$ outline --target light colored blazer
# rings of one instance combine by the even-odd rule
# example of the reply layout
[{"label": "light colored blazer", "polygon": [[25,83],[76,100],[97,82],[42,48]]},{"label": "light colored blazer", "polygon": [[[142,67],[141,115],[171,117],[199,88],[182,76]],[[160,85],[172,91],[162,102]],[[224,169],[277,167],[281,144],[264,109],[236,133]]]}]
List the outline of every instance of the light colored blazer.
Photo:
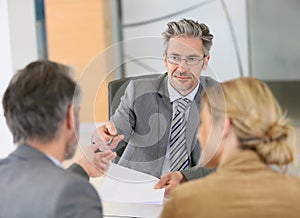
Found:
[{"label": "light colored blazer", "polygon": [[[165,159],[166,151],[169,140],[169,135],[173,111],[167,88],[167,74],[163,74],[157,78],[152,78],[132,80],[127,87],[124,95],[121,99],[121,102],[115,113],[111,119],[117,127],[119,133],[125,135],[125,140],[128,144],[118,163],[123,166],[153,175],[157,177],[161,176],[163,164]],[[208,86],[216,84],[216,81],[208,77],[201,77],[199,89],[190,107],[187,123],[186,136],[186,141],[190,163],[189,167],[195,166],[199,159],[200,153],[200,148],[197,139],[197,133],[199,121],[199,110],[201,95],[204,89]],[[185,170],[185,174],[187,178],[190,170]],[[202,168],[201,172],[205,172]]]},{"label": "light colored blazer", "polygon": [[300,182],[299,178],[277,173],[270,169],[259,157],[254,151],[243,151],[232,158],[218,168],[217,171],[204,178],[178,186],[171,191],[170,198],[164,206],[163,212],[161,218],[183,218],[187,217],[192,218],[196,217],[211,218],[265,218],[269,217],[276,218],[295,218],[300,216]]},{"label": "light colored blazer", "polygon": [[78,218],[86,217],[91,218],[102,218],[102,208],[98,194],[92,186],[87,180],[76,174],[65,170],[58,167],[42,153],[29,146],[21,145],[8,158],[0,160],[0,218],[63,218],[67,217]]}]

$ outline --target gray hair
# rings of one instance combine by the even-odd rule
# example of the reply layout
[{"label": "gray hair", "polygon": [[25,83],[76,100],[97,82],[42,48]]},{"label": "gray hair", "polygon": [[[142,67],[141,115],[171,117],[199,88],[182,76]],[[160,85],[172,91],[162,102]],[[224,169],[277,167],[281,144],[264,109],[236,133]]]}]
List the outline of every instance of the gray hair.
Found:
[{"label": "gray hair", "polygon": [[207,55],[212,46],[212,42],[213,36],[210,32],[209,27],[203,23],[199,23],[196,21],[189,19],[183,19],[176,22],[175,21],[167,23],[167,29],[162,33],[163,39],[163,43],[165,51],[166,52],[168,48],[170,38],[177,37],[181,37],[183,36],[197,38],[201,39],[203,43],[204,51],[205,55]]},{"label": "gray hair", "polygon": [[19,144],[24,143],[28,140],[38,140],[44,142],[50,141],[56,137],[62,123],[66,118],[69,107],[73,102],[75,108],[74,112],[78,114],[81,97],[81,91],[79,87],[71,78],[71,68],[61,64],[48,61],[37,61],[31,63],[21,70],[17,72],[11,80],[5,92],[2,101],[4,110],[4,114],[8,126],[13,135],[14,143]]}]

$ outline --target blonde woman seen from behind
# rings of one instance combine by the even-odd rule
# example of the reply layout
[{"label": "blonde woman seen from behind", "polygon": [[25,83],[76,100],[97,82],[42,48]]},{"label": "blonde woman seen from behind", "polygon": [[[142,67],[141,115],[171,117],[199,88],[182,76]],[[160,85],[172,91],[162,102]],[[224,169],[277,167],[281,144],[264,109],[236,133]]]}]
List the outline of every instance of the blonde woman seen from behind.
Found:
[{"label": "blonde woman seen from behind", "polygon": [[[291,128],[287,123],[277,102],[267,85],[261,81],[250,77],[236,79],[223,83],[221,90],[216,87],[209,88],[203,96],[200,116],[201,124],[199,129],[198,138],[202,148],[202,152],[199,164],[208,167],[217,167],[216,172],[202,179],[187,183],[173,190],[169,199],[165,205],[162,215],[163,218],[170,217],[207,217],[211,218],[218,217],[227,218],[270,217],[274,218],[291,217],[299,217],[300,211],[300,179],[283,174],[286,165],[293,162],[295,157],[295,149],[287,143]],[[270,164],[278,166],[281,172],[276,172],[269,167]]]}]

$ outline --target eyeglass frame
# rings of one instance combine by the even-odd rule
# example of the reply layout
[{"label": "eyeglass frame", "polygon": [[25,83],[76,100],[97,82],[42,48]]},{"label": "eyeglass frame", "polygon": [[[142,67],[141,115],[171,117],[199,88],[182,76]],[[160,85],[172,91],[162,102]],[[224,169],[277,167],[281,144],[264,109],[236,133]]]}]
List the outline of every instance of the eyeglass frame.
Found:
[{"label": "eyeglass frame", "polygon": [[[187,65],[191,66],[195,66],[199,64],[200,64],[200,62],[204,60],[207,56],[205,53],[203,57],[199,58],[195,57],[191,57],[183,58],[181,56],[177,55],[172,55],[168,56],[166,52],[166,58],[168,62],[172,64],[177,65],[181,64],[182,60],[184,60]],[[192,58],[198,61],[197,63],[193,64],[189,64],[188,61],[189,58]],[[170,57],[175,57],[179,58],[179,61],[178,62],[174,61],[173,63],[172,59],[170,62]]]}]

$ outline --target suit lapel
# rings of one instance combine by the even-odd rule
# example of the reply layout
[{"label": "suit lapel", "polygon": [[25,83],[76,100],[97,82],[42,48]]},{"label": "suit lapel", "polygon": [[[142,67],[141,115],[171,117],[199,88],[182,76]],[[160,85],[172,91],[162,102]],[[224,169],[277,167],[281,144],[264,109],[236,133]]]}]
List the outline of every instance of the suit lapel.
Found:
[{"label": "suit lapel", "polygon": [[169,98],[169,95],[167,87],[168,77],[167,73],[164,74],[163,73],[160,77],[159,75],[158,82],[158,94],[162,96],[164,96],[168,98]]},{"label": "suit lapel", "polygon": [[165,139],[161,140],[159,140],[158,145],[157,154],[157,158],[161,158],[161,157],[165,158],[166,151],[167,147],[165,143],[169,141],[169,130],[171,125],[172,115],[173,112],[169,112],[172,111],[172,106],[170,102],[169,95],[167,88],[167,81],[168,83],[167,77],[167,73],[166,73],[161,76],[161,79],[159,83],[157,99],[157,105],[159,114],[163,116],[158,116],[158,121],[157,119],[158,126],[158,130],[159,132],[163,132],[164,134]]}]

